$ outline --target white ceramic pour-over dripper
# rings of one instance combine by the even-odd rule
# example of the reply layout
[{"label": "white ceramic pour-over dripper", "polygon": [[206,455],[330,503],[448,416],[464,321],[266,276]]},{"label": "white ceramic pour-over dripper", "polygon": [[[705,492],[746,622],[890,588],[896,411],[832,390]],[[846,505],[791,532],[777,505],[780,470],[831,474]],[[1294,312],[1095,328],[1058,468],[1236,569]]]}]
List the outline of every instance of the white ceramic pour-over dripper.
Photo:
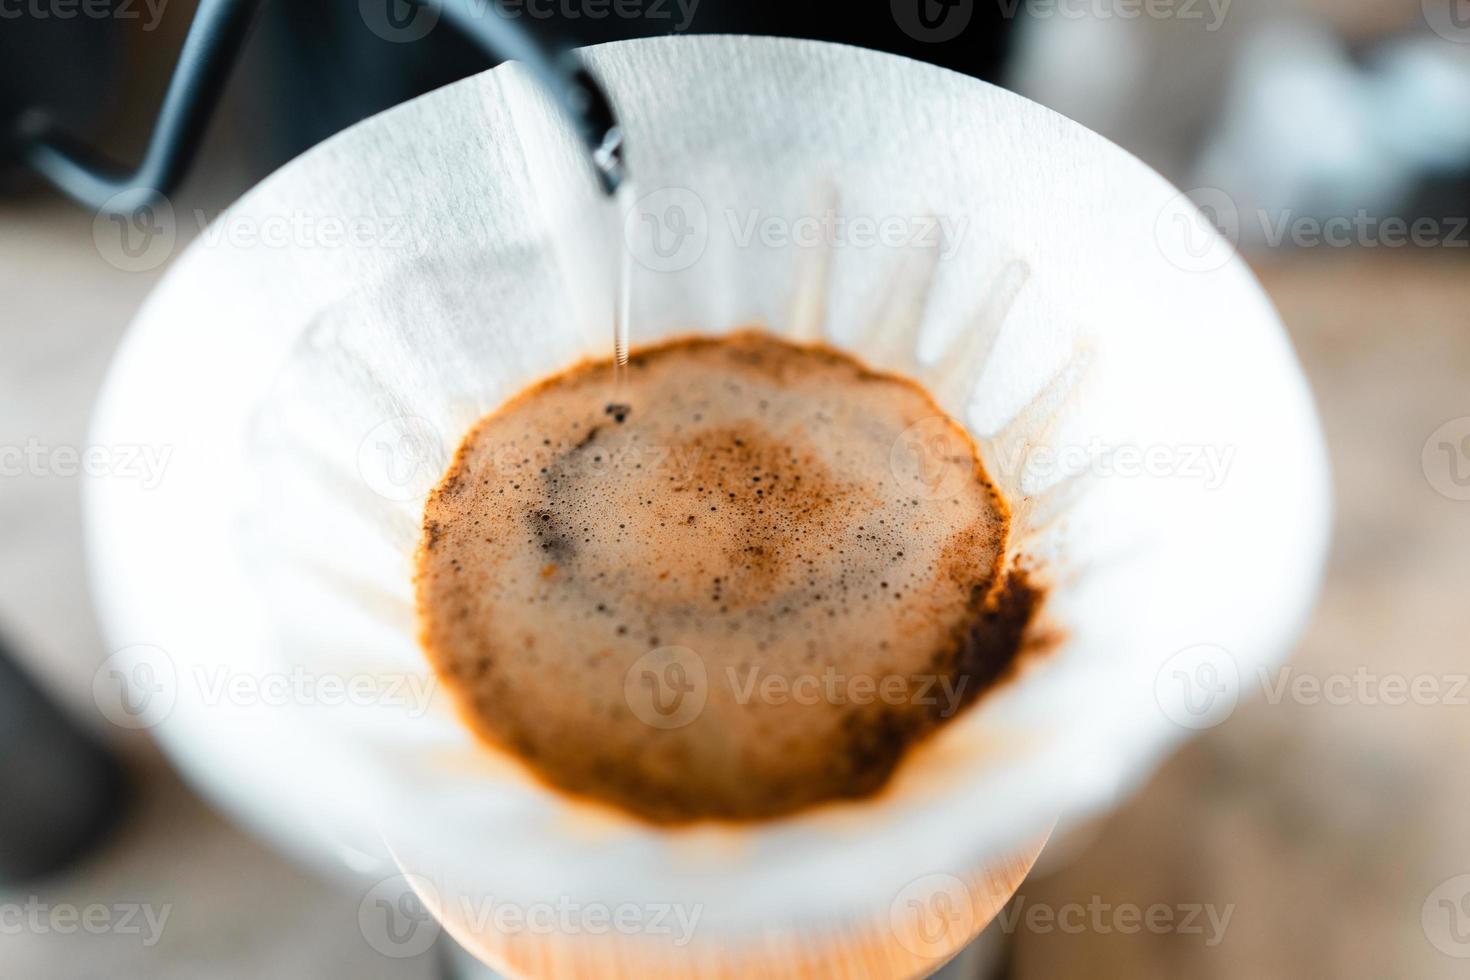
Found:
[{"label": "white ceramic pour-over dripper", "polygon": [[[526,969],[612,951],[645,974],[686,972],[738,950],[801,949],[801,939],[887,930],[891,913],[933,877],[968,874],[1063,816],[1096,809],[1137,783],[1173,743],[1223,718],[1257,670],[1283,654],[1313,599],[1327,537],[1329,497],[1323,447],[1305,385],[1276,317],[1244,266],[1190,205],[1136,159],[1053,113],[994,87],[923,64],[843,46],[737,37],[664,38],[590,48],[586,57],[614,95],[641,199],[624,230],[638,260],[633,267],[635,340],[761,324],[781,334],[826,339],[876,365],[916,375],[978,440],[1016,512],[1013,548],[1050,587],[1037,632],[1047,645],[1017,679],[938,732],[897,773],[891,790],[871,800],[741,829],[656,830],[547,792],[472,740],[440,693],[416,644],[410,562],[423,500],[468,425],[535,378],[588,354],[606,356],[613,308],[607,213],[574,141],[516,66],[505,66],[379,115],[330,140],[256,187],[187,250],[139,314],[106,386],[94,438],[100,443],[172,447],[166,478],[155,488],[99,481],[88,489],[89,530],[98,603],[109,635],[126,659],[168,679],[157,734],[191,779],[250,824],[317,862],[382,879],[398,862],[429,879],[438,899],[700,909],[697,940],[677,949],[655,937],[577,936],[575,955],[545,940],[530,953],[455,932],[484,955]],[[348,687],[330,696],[298,678],[338,678]],[[231,229],[291,228],[283,237],[231,233]],[[912,972],[924,957],[900,954],[894,972]]]}]

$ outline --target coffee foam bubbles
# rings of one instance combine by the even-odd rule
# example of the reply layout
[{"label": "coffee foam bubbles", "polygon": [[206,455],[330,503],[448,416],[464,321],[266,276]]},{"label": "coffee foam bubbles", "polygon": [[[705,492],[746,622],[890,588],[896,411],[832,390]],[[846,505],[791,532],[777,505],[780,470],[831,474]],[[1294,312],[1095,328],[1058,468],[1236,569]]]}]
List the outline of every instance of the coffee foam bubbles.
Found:
[{"label": "coffee foam bubbles", "polygon": [[[869,371],[848,356],[747,331],[719,340],[682,340],[634,355],[625,400],[633,409],[622,422],[605,410],[610,373],[606,364],[576,367],[521,394],[473,429],[427,507],[418,586],[427,649],[473,729],[561,789],[609,801],[655,822],[776,816],[827,800],[867,795],[882,787],[910,744],[973,700],[1010,663],[1021,632],[995,622],[1008,514],[966,435],[913,383]],[[912,432],[924,431],[922,467],[895,464]]]}]

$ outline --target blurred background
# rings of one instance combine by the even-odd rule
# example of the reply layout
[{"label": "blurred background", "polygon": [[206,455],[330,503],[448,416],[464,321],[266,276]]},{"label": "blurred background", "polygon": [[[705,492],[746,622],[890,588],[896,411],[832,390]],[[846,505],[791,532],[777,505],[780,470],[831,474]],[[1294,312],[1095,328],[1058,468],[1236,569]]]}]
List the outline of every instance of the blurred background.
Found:
[{"label": "blurred background", "polygon": [[[1457,977],[1470,953],[1470,775],[1463,762],[1470,739],[1470,163],[1470,3],[1465,0],[914,0],[822,6],[759,0],[523,0],[511,6],[537,30],[578,44],[654,34],[732,32],[817,37],[900,53],[990,80],[1051,106],[1125,146],[1191,194],[1245,253],[1280,309],[1318,398],[1335,469],[1336,537],[1320,608],[1294,659],[1254,697],[1171,759],[1141,793],[1105,818],[1052,842],[995,932],[999,975],[1018,977]],[[399,34],[403,0],[301,0],[263,4],[195,165],[173,198],[179,241],[156,261],[131,262],[103,242],[91,212],[62,199],[0,153],[0,686],[0,977],[436,977],[438,953],[386,958],[363,939],[355,895],[292,865],[191,794],[144,734],[111,725],[92,699],[94,677],[109,654],[90,611],[78,504],[90,408],[125,326],[172,257],[231,201],[279,165],[356,120],[489,66],[484,57],[445,26],[413,40]],[[9,133],[23,110],[39,105],[120,160],[138,160],[196,4],[193,0],[0,0],[0,122]],[[1168,928],[1122,928],[1118,908],[1173,910]],[[1083,909],[1066,929],[1025,911]]]}]

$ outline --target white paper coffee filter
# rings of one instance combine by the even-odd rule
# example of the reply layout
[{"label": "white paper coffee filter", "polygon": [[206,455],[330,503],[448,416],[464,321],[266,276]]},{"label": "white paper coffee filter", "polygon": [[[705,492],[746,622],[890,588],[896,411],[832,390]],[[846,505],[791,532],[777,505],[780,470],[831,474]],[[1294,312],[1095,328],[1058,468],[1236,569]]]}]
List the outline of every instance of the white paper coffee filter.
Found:
[{"label": "white paper coffee filter", "polygon": [[[1308,392],[1278,321],[1248,271],[1187,200],[1131,156],[1071,122],[1003,90],[927,65],[849,47],[765,38],[682,37],[615,43],[586,51],[622,116],[639,203],[620,217],[601,198],[567,129],[517,66],[504,66],[365,121],[294,161],[243,198],[214,229],[297,221],[283,241],[209,232],[181,256],[141,313],[114,367],[96,419],[97,442],[171,446],[170,470],[155,490],[113,480],[91,486],[88,501],[97,598],[113,643],[163,661],[177,689],[157,732],[190,775],[248,820],[301,853],[383,875],[398,861],[451,892],[513,900],[698,904],[705,936],[870,915],[924,874],[961,872],[1129,789],[1181,738],[1224,717],[1259,669],[1288,649],[1315,593],[1330,519],[1325,459]],[[659,830],[549,792],[472,738],[431,676],[416,639],[411,573],[423,501],[470,424],[531,381],[609,348],[615,267],[605,228],[620,223],[633,250],[634,341],[759,324],[790,337],[824,338],[874,365],[915,375],[974,433],[1018,517],[1012,552],[1051,587],[1036,631],[1050,642],[1018,678],[945,727],[907,760],[883,796],[738,829]],[[360,685],[356,695],[221,695],[218,672],[247,677],[330,675]],[[320,232],[336,220],[349,230],[336,245]]]}]

